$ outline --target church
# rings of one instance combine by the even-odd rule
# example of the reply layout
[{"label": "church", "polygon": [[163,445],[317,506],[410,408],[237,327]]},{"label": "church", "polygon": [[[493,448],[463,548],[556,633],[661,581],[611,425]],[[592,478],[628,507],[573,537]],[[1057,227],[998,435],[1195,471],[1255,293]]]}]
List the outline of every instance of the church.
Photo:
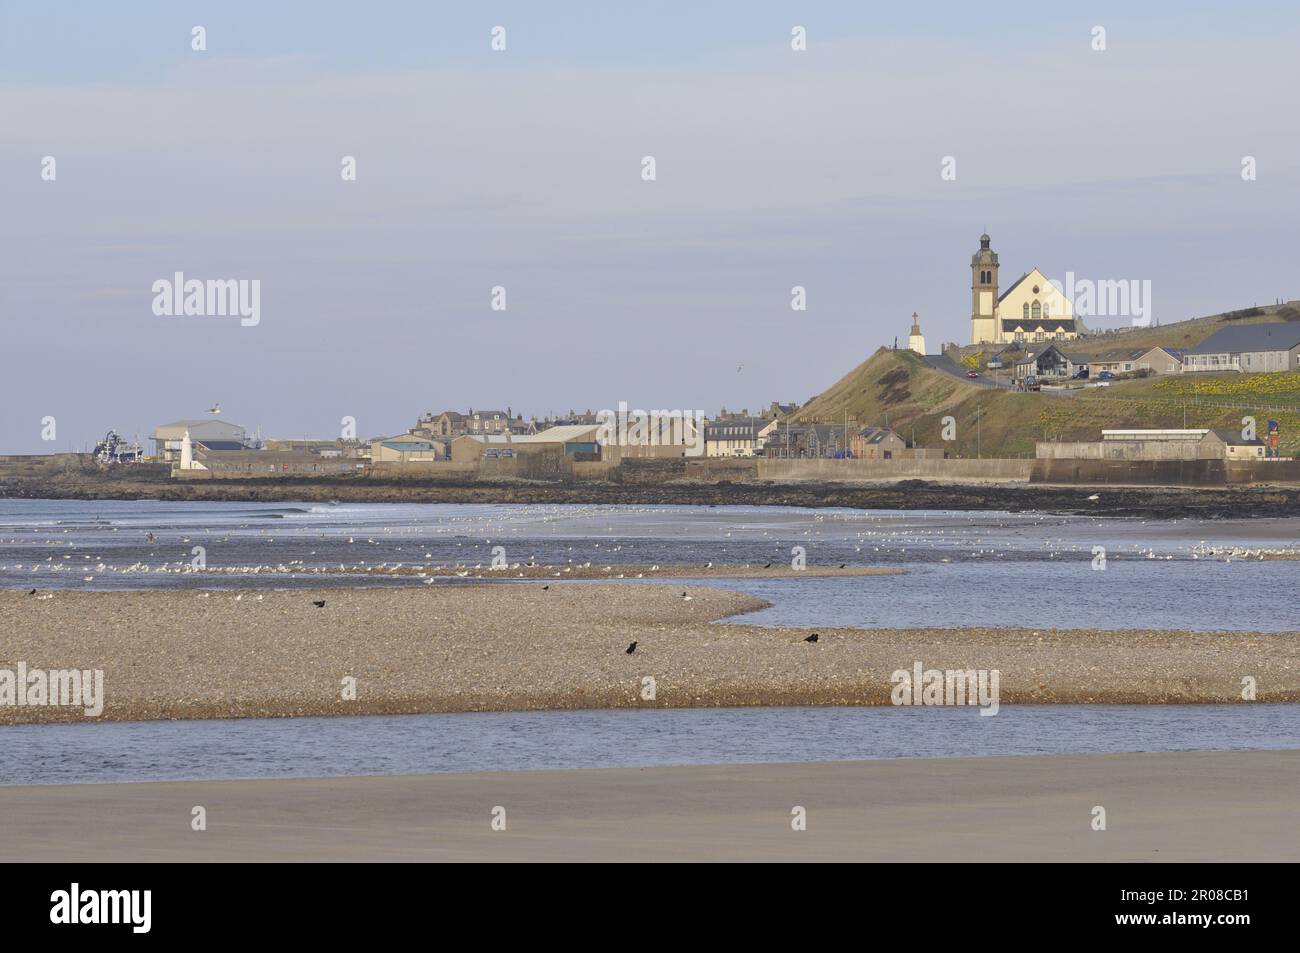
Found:
[{"label": "church", "polygon": [[971,344],[991,343],[1000,344],[1073,340],[1086,330],[1074,316],[1071,302],[1036,268],[1026,273],[999,295],[999,256],[990,247],[991,237],[986,233],[980,236],[980,248],[971,258],[972,288]]}]

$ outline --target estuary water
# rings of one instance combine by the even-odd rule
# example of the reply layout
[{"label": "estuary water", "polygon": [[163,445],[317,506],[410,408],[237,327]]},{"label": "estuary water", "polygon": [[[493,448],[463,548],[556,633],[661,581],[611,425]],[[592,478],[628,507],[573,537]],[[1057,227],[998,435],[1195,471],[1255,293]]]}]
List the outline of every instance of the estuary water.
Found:
[{"label": "estuary water", "polygon": [[[1261,551],[1300,551],[1300,519],[1160,521],[990,512],[822,510],[763,507],[398,504],[274,504],[0,500],[0,588],[113,590],[187,588],[228,589],[422,585],[420,578],[363,576],[357,571],[380,566],[426,566],[437,582],[465,583],[448,567],[489,565],[498,549],[508,562],[620,567],[629,564],[789,564],[799,550],[809,565],[870,565],[905,569],[903,576],[707,580],[707,584],[749,591],[773,603],[771,608],[738,620],[748,624],[875,627],[1000,625],[1029,627],[1287,631],[1300,629],[1300,560],[1260,559]],[[207,566],[223,574],[190,572],[200,553]]]},{"label": "estuary water", "polygon": [[1300,747],[1300,704],[1237,705],[1101,706],[1050,705],[1002,706],[995,717],[980,716],[975,708],[758,708],[559,711],[167,722],[117,722],[0,727],[0,784],[94,783],[157,780],[299,777],[771,762],[1201,750],[1252,750]]},{"label": "estuary water", "polygon": [[[0,588],[58,590],[227,589],[426,585],[420,578],[362,576],[368,566],[424,566],[438,584],[513,585],[508,580],[459,580],[450,567],[489,565],[498,546],[509,562],[567,565],[787,564],[800,550],[809,565],[870,565],[904,569],[898,576],[692,580],[754,593],[773,605],[730,621],[771,626],[935,627],[987,626],[1300,631],[1300,561],[1266,558],[1300,549],[1300,520],[1170,521],[980,512],[665,506],[170,503],[0,500]],[[1227,706],[1003,706],[996,717],[980,717],[976,709],[797,708],[582,711],[20,726],[0,728],[0,784],[339,775],[844,759],[1300,747],[1300,704]],[[231,571],[221,574],[190,571],[198,546],[208,566]]]}]

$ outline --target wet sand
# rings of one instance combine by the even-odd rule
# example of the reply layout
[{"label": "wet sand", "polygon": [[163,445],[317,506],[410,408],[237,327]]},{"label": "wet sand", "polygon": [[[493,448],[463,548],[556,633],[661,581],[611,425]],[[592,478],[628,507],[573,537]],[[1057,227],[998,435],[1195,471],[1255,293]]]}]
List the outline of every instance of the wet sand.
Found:
[{"label": "wet sand", "polygon": [[[1297,633],[1207,633],[1078,629],[819,629],[816,644],[803,641],[814,630],[714,624],[717,619],[763,607],[763,601],[740,592],[666,584],[552,584],[539,581],[515,584],[275,592],[0,592],[0,669],[103,669],[106,703],[101,718],[122,720],[581,708],[890,704],[891,674],[920,662],[928,669],[997,669],[1001,704],[1240,702],[1243,677],[1255,679],[1258,701],[1300,701],[1300,638]],[[87,720],[82,708],[0,704],[0,724]]]},{"label": "wet sand", "polygon": [[[0,835],[9,861],[798,861],[977,862],[1022,861],[1300,861],[1300,750],[942,759],[365,777],[0,788]],[[206,809],[206,831],[190,828],[195,805]],[[792,809],[806,810],[806,831],[792,830]],[[1106,831],[1091,829],[1096,805],[1106,811]],[[493,810],[504,808],[505,830],[492,830]]]}]

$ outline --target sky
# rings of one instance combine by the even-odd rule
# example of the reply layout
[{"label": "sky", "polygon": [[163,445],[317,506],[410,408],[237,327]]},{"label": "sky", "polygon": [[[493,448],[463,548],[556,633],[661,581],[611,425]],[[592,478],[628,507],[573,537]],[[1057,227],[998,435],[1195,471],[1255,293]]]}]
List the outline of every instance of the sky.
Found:
[{"label": "sky", "polygon": [[[49,3],[0,0],[0,453],[36,453],[88,448],[109,429],[147,439],[156,425],[222,407],[224,418],[270,437],[335,437],[348,416],[362,438],[404,432],[425,411],[508,408],[528,416],[630,406],[712,411],[807,400],[907,330],[916,311],[930,348],[969,341],[970,257],[986,229],[1000,258],[1003,288],[1034,266],[1053,278],[1150,281],[1154,319],[1162,323],[1300,296],[1295,257],[1300,226],[1299,11],[1293,4],[1109,3],[711,3]],[[259,281],[260,317],[155,314],[153,284],[179,271],[188,279]],[[791,310],[793,287],[806,288],[807,310]],[[792,29],[805,28],[806,50],[792,50]],[[193,27],[204,27],[206,50],[193,50]],[[495,26],[505,27],[505,50],[491,48]],[[643,179],[644,156],[655,158],[655,180]],[[495,287],[505,288],[505,310],[492,309]],[[345,156],[355,158],[355,180],[342,177]]]}]

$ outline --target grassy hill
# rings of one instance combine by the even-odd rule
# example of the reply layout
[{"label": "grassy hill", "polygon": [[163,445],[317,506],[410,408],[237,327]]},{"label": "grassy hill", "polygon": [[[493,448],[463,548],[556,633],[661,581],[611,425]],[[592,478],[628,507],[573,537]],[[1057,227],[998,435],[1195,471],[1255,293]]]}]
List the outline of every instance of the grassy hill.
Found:
[{"label": "grassy hill", "polygon": [[[910,351],[880,350],[790,417],[791,422],[817,422],[865,426],[888,424],[919,446],[946,447],[956,456],[1032,457],[1037,440],[1097,440],[1102,429],[1172,427],[1240,429],[1242,416],[1254,415],[1261,433],[1268,418],[1280,420],[1283,453],[1300,455],[1300,373],[1188,375],[1118,382],[1107,388],[1086,388],[1073,397],[1003,391],[975,385],[932,368]],[[946,444],[941,440],[942,418],[951,415],[957,422],[957,440]]]}]

